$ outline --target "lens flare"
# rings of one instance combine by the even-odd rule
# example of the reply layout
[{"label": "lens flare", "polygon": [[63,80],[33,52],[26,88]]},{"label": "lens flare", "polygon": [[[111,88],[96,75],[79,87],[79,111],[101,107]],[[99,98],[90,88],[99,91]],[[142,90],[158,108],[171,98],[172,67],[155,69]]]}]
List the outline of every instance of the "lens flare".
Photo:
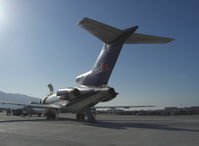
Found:
[{"label": "lens flare", "polygon": [[2,22],[4,18],[4,15],[3,10],[0,6],[0,22]]}]

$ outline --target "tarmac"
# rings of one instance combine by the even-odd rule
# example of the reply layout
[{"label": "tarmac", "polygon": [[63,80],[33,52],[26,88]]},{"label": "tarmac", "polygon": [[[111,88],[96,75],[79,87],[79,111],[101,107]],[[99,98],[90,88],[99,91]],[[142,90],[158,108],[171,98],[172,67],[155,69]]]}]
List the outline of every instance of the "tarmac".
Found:
[{"label": "tarmac", "polygon": [[80,122],[75,120],[75,115],[71,114],[61,114],[57,120],[53,121],[48,121],[43,117],[25,117],[25,118],[13,116],[8,116],[4,113],[0,113],[0,146],[199,146],[199,115],[181,116],[128,116],[106,115],[97,115],[97,123],[89,123],[85,121]]}]

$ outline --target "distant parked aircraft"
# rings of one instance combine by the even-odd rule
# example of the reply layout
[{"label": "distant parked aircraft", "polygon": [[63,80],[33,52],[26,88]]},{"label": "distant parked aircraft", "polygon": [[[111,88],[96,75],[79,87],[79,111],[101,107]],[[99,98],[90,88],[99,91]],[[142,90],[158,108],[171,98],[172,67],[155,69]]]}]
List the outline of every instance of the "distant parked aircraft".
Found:
[{"label": "distant parked aircraft", "polygon": [[[115,98],[118,94],[115,89],[107,85],[113,69],[116,63],[118,57],[120,53],[121,49],[124,44],[135,44],[158,43],[167,43],[175,39],[163,37],[135,33],[139,26],[134,26],[124,30],[121,30],[105,24],[96,21],[88,18],[85,18],[79,22],[79,26],[85,29],[105,43],[92,69],[76,78],[76,82],[79,83],[79,86],[66,88],[58,90],[56,94],[53,94],[53,89],[52,85],[49,85],[50,90],[50,94],[45,98],[44,98],[40,104],[33,104],[35,103],[27,104],[0,102],[3,104],[10,104],[22,106],[29,108],[46,108],[47,119],[56,119],[56,111],[60,110],[68,112],[76,113],[77,120],[84,120],[86,115],[89,122],[96,122],[95,117],[91,110],[91,108],[100,102],[106,102],[111,100]],[[124,108],[128,108],[125,105]],[[114,108],[113,106],[110,108]],[[123,106],[119,106],[120,108]]]}]

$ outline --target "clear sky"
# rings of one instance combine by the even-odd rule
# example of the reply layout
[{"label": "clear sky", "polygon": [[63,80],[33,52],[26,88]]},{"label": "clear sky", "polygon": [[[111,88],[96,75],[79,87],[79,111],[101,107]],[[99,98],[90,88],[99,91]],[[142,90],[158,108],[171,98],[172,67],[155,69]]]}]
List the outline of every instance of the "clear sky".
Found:
[{"label": "clear sky", "polygon": [[125,45],[123,49],[110,79],[109,85],[115,88],[119,93],[118,97],[105,105],[145,105],[168,106],[184,106],[199,105],[199,47],[198,42],[199,28],[199,2],[196,0],[182,1],[184,0],[167,1],[159,0],[97,0],[28,0],[0,0],[0,90],[5,92],[20,93],[42,98],[48,94],[47,84],[52,83],[56,89],[77,85],[74,81],[75,77],[90,70],[99,54],[102,46],[102,42],[81,28],[76,24],[84,17],[88,17],[119,28],[124,29],[134,25],[139,25],[138,33],[165,36],[177,39],[168,44]]}]

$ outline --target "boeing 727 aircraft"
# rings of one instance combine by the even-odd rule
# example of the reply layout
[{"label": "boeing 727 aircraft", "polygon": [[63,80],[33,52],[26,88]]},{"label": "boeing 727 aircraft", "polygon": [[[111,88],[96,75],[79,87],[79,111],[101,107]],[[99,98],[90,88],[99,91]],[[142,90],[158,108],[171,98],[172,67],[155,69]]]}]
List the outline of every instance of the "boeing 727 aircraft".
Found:
[{"label": "boeing 727 aircraft", "polygon": [[67,88],[59,89],[56,94],[53,94],[53,89],[52,85],[49,85],[50,90],[50,94],[45,98],[44,98],[40,104],[22,104],[16,103],[0,102],[2,104],[9,104],[23,106],[29,108],[42,108],[46,109],[47,119],[56,119],[56,112],[60,110],[65,112],[69,112],[76,113],[77,120],[83,120],[86,116],[89,122],[96,122],[95,117],[91,111],[91,108],[100,102],[106,102],[111,100],[115,98],[118,94],[113,87],[107,85],[113,69],[116,63],[118,57],[120,53],[121,49],[124,44],[136,44],[159,43],[167,43],[175,39],[173,39],[164,37],[154,36],[136,33],[135,32],[138,28],[138,26],[134,26],[124,30],[118,29],[113,27],[94,20],[87,18],[85,18],[79,22],[79,26],[85,29],[103,42],[104,42],[103,47],[92,69],[89,71],[77,77],[76,81],[79,85],[75,87],[71,87]]}]

